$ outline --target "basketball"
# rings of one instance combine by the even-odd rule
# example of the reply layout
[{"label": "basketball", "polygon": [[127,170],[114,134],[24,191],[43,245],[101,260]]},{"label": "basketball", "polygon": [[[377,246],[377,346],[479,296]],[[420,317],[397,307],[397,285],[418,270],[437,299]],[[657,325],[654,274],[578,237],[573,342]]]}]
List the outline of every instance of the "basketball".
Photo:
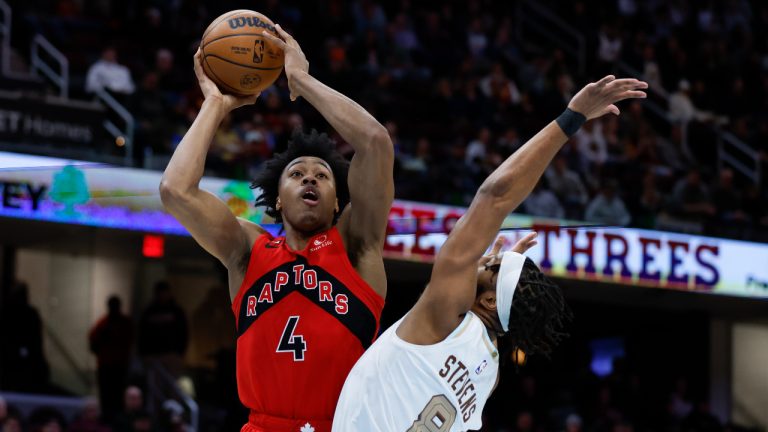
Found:
[{"label": "basketball", "polygon": [[219,87],[222,92],[238,95],[251,95],[256,94],[273,84],[280,74],[284,64],[284,51],[264,35],[266,31],[278,37],[273,21],[261,14],[250,10],[235,10],[224,14],[215,19],[206,30],[202,38],[201,47],[204,71]]}]

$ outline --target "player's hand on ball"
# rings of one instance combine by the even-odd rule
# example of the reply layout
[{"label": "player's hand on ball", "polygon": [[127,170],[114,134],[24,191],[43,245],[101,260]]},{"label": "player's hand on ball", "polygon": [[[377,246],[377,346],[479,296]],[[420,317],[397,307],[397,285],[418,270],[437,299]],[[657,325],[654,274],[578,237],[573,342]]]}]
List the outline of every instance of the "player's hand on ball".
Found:
[{"label": "player's hand on ball", "polygon": [[248,96],[237,96],[229,94],[223,94],[218,87],[205,73],[202,66],[202,53],[199,48],[194,56],[194,70],[201,90],[206,100],[215,100],[220,101],[225,112],[229,112],[241,106],[253,104],[257,99],[259,94]]},{"label": "player's hand on ball", "polygon": [[627,79],[616,79],[614,75],[609,75],[594,83],[590,83],[579,91],[570,101],[568,108],[585,116],[588,120],[603,116],[608,113],[612,113],[616,115],[620,113],[619,108],[614,104],[622,100],[633,98],[646,98],[646,93],[642,90],[648,88],[648,83],[633,78]]},{"label": "player's hand on ball", "polygon": [[297,74],[304,73],[308,73],[309,63],[299,44],[291,35],[284,31],[280,25],[276,23],[275,28],[282,39],[276,37],[266,32],[263,34],[284,50],[285,56],[284,66],[290,92],[290,100],[295,101],[300,95],[293,83],[293,79]]},{"label": "player's hand on ball", "polygon": [[523,254],[528,250],[537,244],[537,232],[531,232],[522,238],[513,246],[512,251]]}]

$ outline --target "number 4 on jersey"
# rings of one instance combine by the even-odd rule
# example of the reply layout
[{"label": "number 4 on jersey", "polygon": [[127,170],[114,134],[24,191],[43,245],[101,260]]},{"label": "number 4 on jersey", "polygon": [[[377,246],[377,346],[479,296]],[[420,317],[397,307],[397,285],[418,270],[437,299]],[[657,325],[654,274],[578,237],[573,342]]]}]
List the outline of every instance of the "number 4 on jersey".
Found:
[{"label": "number 4 on jersey", "polygon": [[304,361],[304,354],[306,350],[306,344],[302,335],[294,335],[294,331],[299,321],[299,316],[290,316],[287,322],[278,346],[276,352],[292,352],[294,361]]}]

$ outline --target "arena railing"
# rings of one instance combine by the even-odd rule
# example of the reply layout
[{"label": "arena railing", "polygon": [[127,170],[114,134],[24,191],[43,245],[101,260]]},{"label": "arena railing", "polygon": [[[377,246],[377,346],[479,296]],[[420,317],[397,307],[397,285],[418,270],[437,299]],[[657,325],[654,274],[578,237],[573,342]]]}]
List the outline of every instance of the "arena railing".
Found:
[{"label": "arena railing", "polygon": [[8,76],[11,74],[10,69],[10,56],[11,48],[10,43],[12,24],[12,12],[11,8],[4,0],[0,0],[0,13],[2,13],[2,17],[0,19],[0,36],[2,40],[0,47],[2,51],[0,59],[1,65],[0,69],[3,75]]},{"label": "arena railing", "polygon": [[98,99],[116,114],[123,121],[124,125],[123,129],[117,126],[112,120],[108,118],[104,120],[104,128],[117,140],[122,139],[125,152],[124,159],[125,166],[133,166],[133,150],[134,140],[135,120],[132,114],[109,93],[105,89],[100,89],[95,92]]},{"label": "arena railing", "polygon": [[[750,178],[755,184],[759,184],[761,180],[761,162],[759,152],[740,140],[730,132],[719,130],[717,143],[719,167],[721,169],[725,163],[736,169],[746,176]],[[749,166],[737,156],[740,151],[741,159],[747,159],[754,164],[753,168]]]},{"label": "arena railing", "polygon": [[[583,34],[546,7],[533,1],[524,0],[517,3],[516,24],[517,35],[519,40],[525,40],[524,31],[535,31],[538,36],[545,38],[559,46],[568,54],[575,58],[579,74],[584,75],[586,68],[586,39]],[[553,26],[566,37],[558,36],[553,30]],[[534,16],[536,19],[527,19]]]},{"label": "arena railing", "polygon": [[[62,53],[41,34],[38,34],[33,37],[31,48],[31,74],[36,75],[40,72],[44,75],[56,85],[58,89],[60,98],[68,99],[69,81],[69,62],[65,55]],[[44,60],[42,54],[44,53],[51,57],[57,64],[59,70],[57,71]]]},{"label": "arena railing", "polygon": [[[94,386],[94,381],[91,375],[86,370],[85,366],[79,364],[74,355],[66,343],[57,335],[52,326],[45,323],[43,325],[47,339],[50,343],[46,348],[53,348],[54,352],[61,356],[70,369],[67,375],[70,386],[63,386],[64,382],[57,382],[56,384],[64,387],[76,394],[86,394],[92,390]],[[80,385],[76,388],[72,388],[73,383],[76,386],[72,379],[76,380]]]},{"label": "arena railing", "polygon": [[147,362],[146,368],[148,389],[148,399],[151,413],[167,399],[166,392],[172,393],[168,395],[172,400],[180,401],[184,404],[189,412],[189,432],[196,432],[199,428],[199,407],[195,400],[181,389],[173,375],[163,366],[162,362],[157,361]]},{"label": "arena railing", "polygon": [[[577,66],[580,74],[584,74],[586,57],[586,46],[584,34],[562,19],[548,7],[530,0],[523,0],[518,3],[517,14],[517,35],[520,40],[524,40],[524,30],[529,29],[535,29],[537,35],[541,36],[556,44],[569,55],[577,59]],[[717,143],[718,169],[727,164],[758,185],[761,180],[761,162],[759,153],[734,135],[715,126],[709,125],[710,130],[716,135]],[[660,107],[649,99],[644,102],[644,107],[648,108],[662,120],[671,126],[673,122],[668,118],[668,111]],[[641,78],[643,74],[623,62],[616,62],[617,71],[625,75]],[[665,89],[652,87],[650,91],[668,105],[670,95]],[[553,25],[561,33],[572,37],[573,42],[568,42],[563,38],[557,36],[553,30]],[[664,114],[659,116],[661,110]],[[747,159],[746,163],[741,159]]]}]

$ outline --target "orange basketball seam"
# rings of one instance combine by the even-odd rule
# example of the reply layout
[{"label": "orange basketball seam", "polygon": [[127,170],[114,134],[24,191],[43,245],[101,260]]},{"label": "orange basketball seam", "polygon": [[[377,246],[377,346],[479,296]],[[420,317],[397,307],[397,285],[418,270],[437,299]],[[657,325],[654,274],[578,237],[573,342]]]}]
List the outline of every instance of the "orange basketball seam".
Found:
[{"label": "orange basketball seam", "polygon": [[270,68],[265,68],[245,65],[240,63],[238,63],[215,54],[209,54],[205,56],[207,63],[207,57],[213,57],[231,64],[246,68],[257,70],[262,70],[267,71],[274,70],[278,70],[283,68],[283,66],[276,67]]},{"label": "orange basketball seam", "polygon": [[261,33],[244,33],[230,34],[222,36],[220,36],[216,38],[206,42],[204,46],[206,46],[216,41],[227,38],[241,36],[261,36],[263,39],[263,32]]},{"label": "orange basketball seam", "polygon": [[239,95],[244,95],[241,90],[230,85],[225,82],[216,74],[214,70],[210,65],[207,60],[207,55],[204,59],[204,61],[208,67],[210,71],[214,76],[218,82],[215,84],[221,84],[229,88]]}]

